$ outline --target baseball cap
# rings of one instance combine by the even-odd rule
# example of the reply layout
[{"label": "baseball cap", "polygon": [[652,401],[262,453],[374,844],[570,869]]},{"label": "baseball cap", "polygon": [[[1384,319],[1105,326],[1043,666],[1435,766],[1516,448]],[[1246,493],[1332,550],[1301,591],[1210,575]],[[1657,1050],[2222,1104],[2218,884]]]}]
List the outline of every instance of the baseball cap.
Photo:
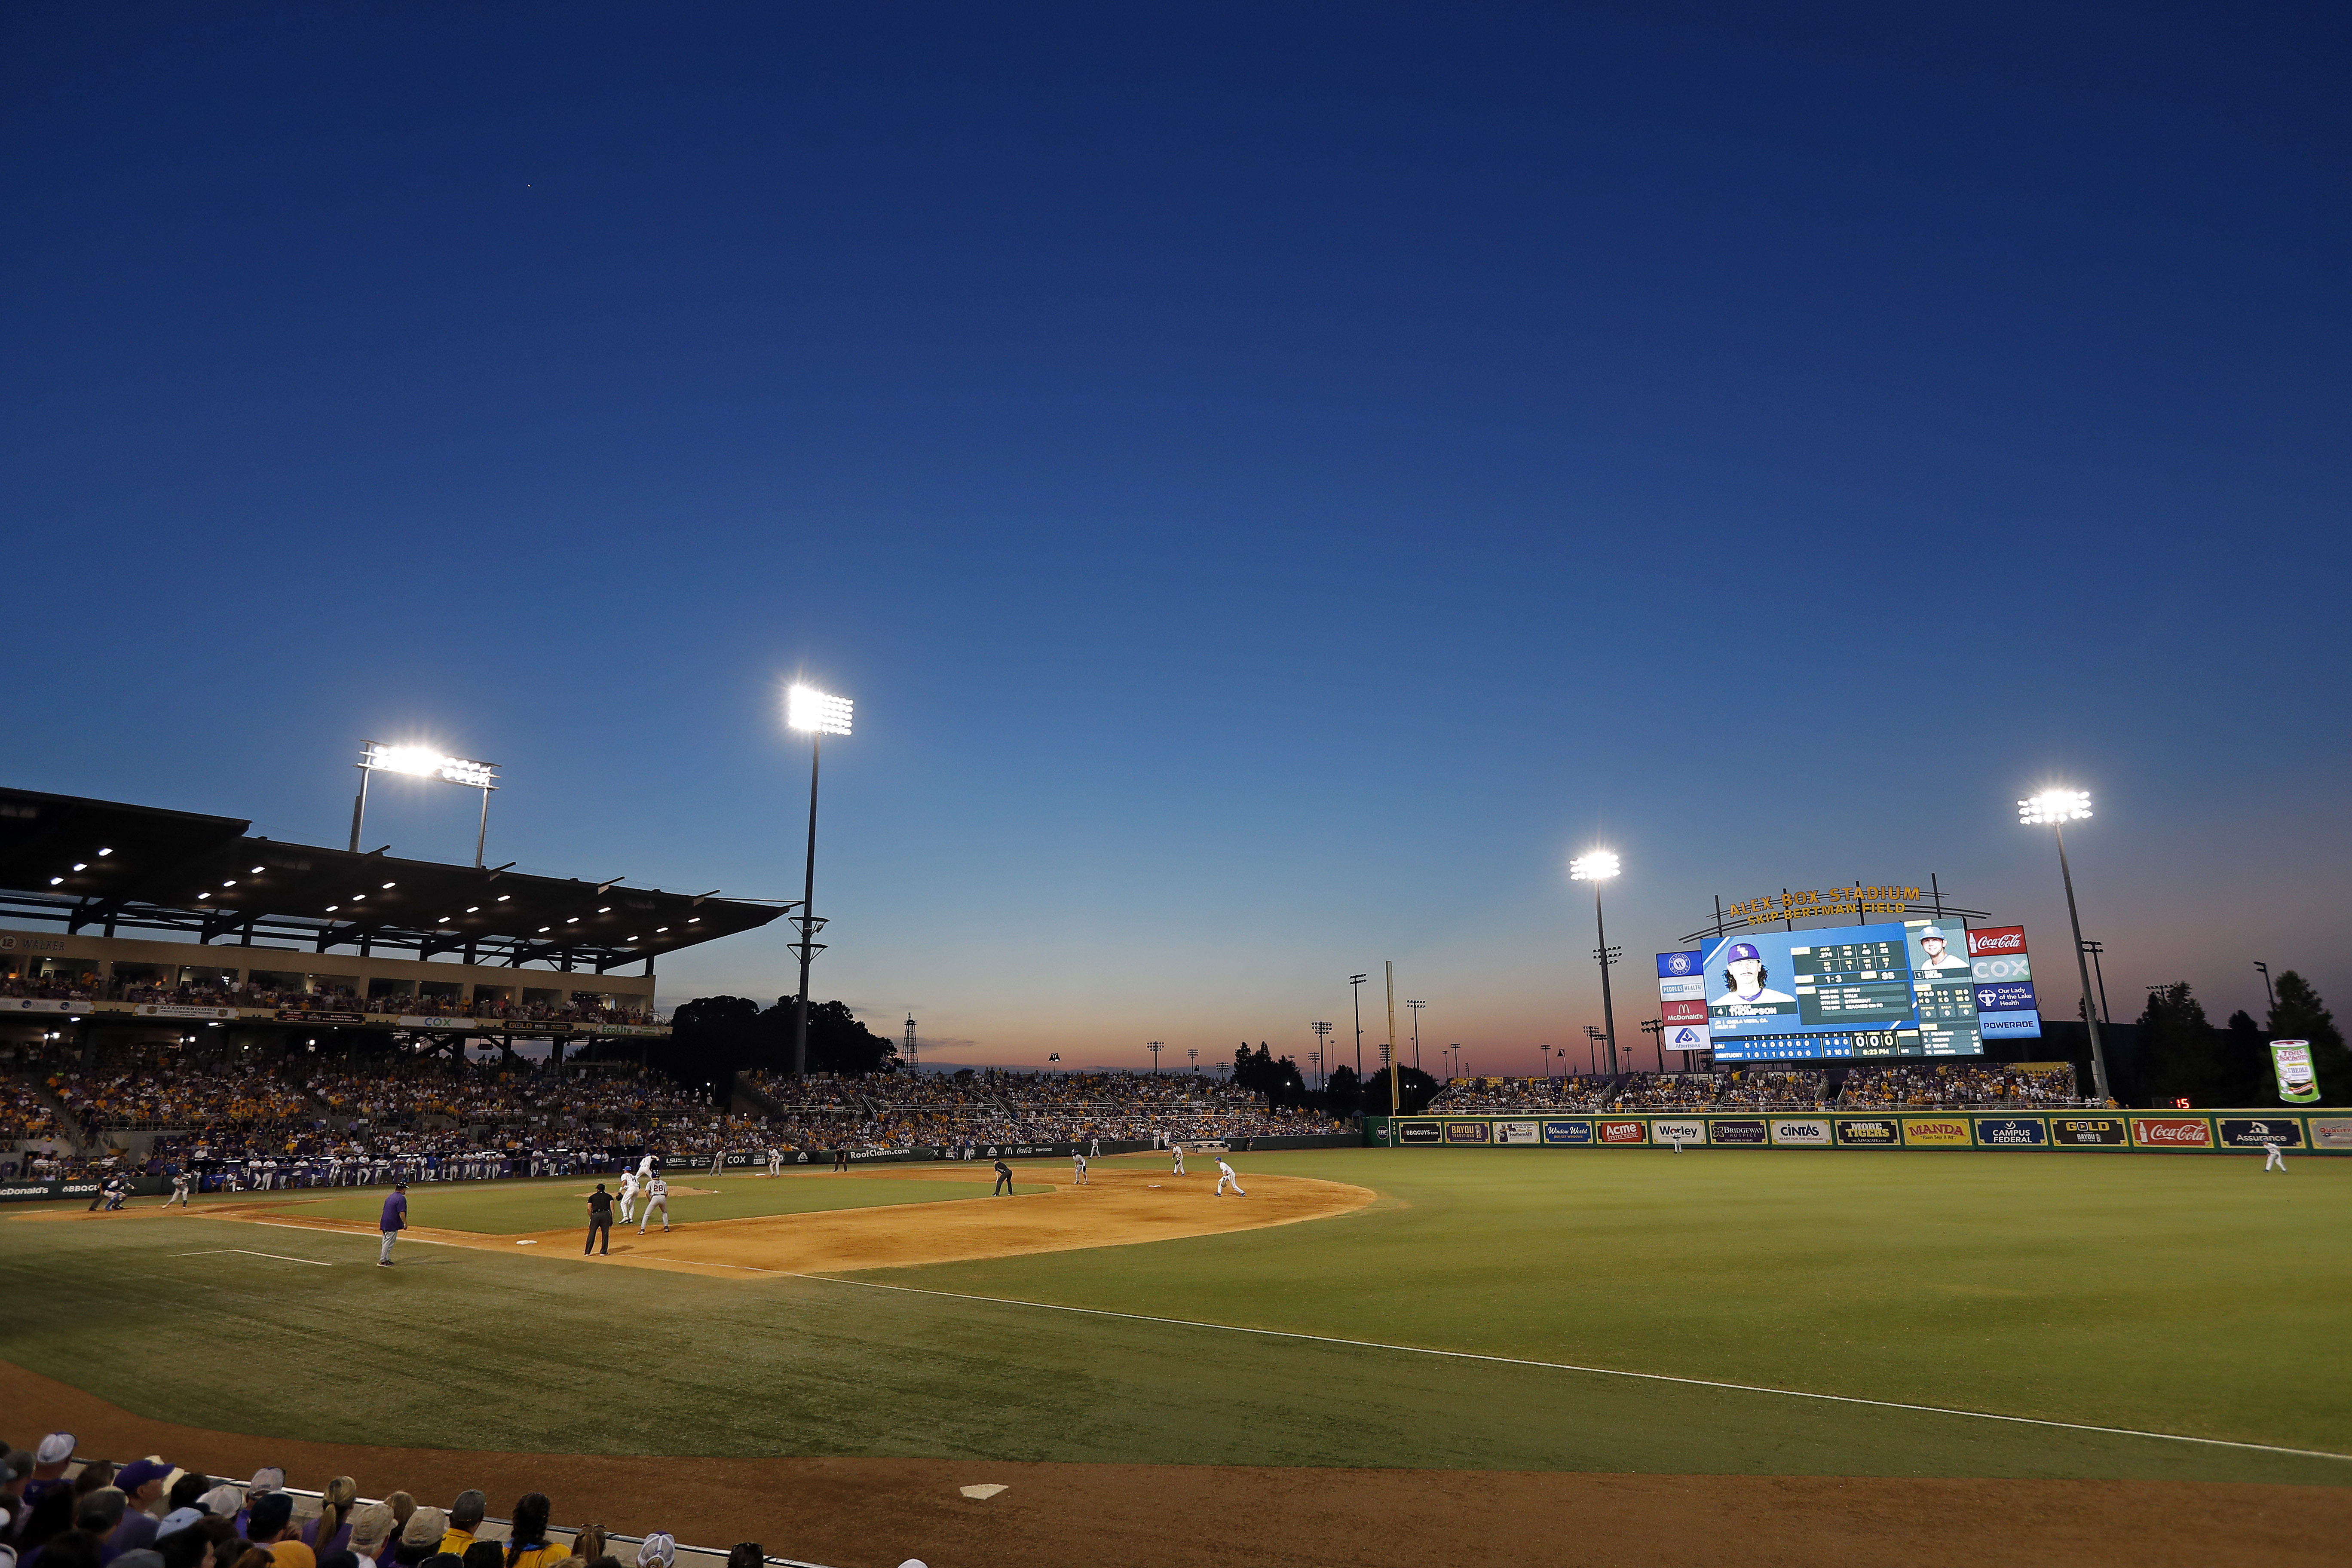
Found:
[{"label": "baseball cap", "polygon": [[1929,924],[1921,930],[1918,934],[1921,941],[1931,940],[1949,941],[1948,935],[1937,925]]},{"label": "baseball cap", "polygon": [[1751,943],[1738,942],[1732,945],[1726,958],[1727,963],[1746,960],[1761,962],[1762,956],[1757,947]]},{"label": "baseball cap", "polygon": [[152,1482],[164,1479],[172,1475],[175,1467],[154,1459],[142,1458],[125,1465],[117,1474],[114,1484],[128,1494]]},{"label": "baseball cap", "polygon": [[411,1546],[436,1545],[448,1531],[448,1514],[438,1507],[417,1508],[403,1529],[400,1538],[402,1544]]},{"label": "baseball cap", "polygon": [[206,1516],[204,1510],[194,1508],[183,1508],[173,1511],[164,1517],[158,1526],[154,1539],[159,1541],[202,1521]]},{"label": "baseball cap", "polygon": [[248,1485],[247,1497],[249,1500],[281,1489],[286,1486],[284,1469],[277,1467],[265,1467],[256,1471]]},{"label": "baseball cap", "polygon": [[640,1568],[667,1568],[674,1562],[676,1547],[673,1536],[667,1532],[656,1531],[646,1536],[639,1547],[636,1555],[636,1562]]},{"label": "baseball cap", "polygon": [[72,1434],[60,1432],[44,1436],[36,1451],[36,1462],[40,1465],[49,1465],[68,1462],[72,1457],[78,1441]]},{"label": "baseball cap", "polygon": [[21,1480],[28,1477],[35,1464],[34,1457],[30,1452],[20,1449],[12,1449],[0,1457],[0,1484]]},{"label": "baseball cap", "polygon": [[[291,1521],[294,1499],[282,1492],[271,1492],[253,1500],[247,1517],[246,1534],[247,1539],[260,1542],[282,1532]],[[277,1549],[274,1543],[270,1548],[274,1552]]]},{"label": "baseball cap", "polygon": [[244,1495],[233,1485],[224,1484],[206,1490],[198,1500],[200,1506],[217,1518],[233,1518],[244,1503]]}]

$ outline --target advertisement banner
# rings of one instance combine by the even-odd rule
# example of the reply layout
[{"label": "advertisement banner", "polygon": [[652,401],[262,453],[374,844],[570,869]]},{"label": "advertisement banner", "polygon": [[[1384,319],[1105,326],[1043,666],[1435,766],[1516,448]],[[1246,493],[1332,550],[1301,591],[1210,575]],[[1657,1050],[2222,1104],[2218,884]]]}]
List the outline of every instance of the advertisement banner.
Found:
[{"label": "advertisement banner", "polygon": [[1670,1027],[1677,1026],[1706,1026],[1708,1023],[1707,1005],[1704,997],[1695,1000],[1662,1001],[1662,1020]]},{"label": "advertisement banner", "polygon": [[279,1010],[275,1016],[279,1022],[343,1024],[358,1025],[367,1023],[367,1015],[356,1012],[289,1010]]},{"label": "advertisement banner", "polygon": [[1832,1142],[1831,1124],[1826,1119],[1775,1119],[1769,1124],[1769,1141],[1775,1146],[1814,1147],[1829,1147]]},{"label": "advertisement banner", "polygon": [[1978,1021],[1980,1037],[1989,1039],[2008,1038],[2042,1038],[2042,1020],[2038,1012],[2013,1012],[2015,1013],[1979,1014]]},{"label": "advertisement banner", "polygon": [[2220,1123],[2220,1141],[2222,1146],[2257,1149],[2274,1144],[2283,1149],[2299,1148],[2302,1144],[2302,1129],[2297,1120],[2284,1117],[2272,1119],[2222,1120]]},{"label": "advertisement banner", "polygon": [[23,1013],[81,1013],[90,1010],[90,1004],[79,1002],[30,998],[0,998],[0,1013],[13,1012]]},{"label": "advertisement banner", "polygon": [[1646,1142],[1646,1123],[1639,1121],[1604,1121],[1599,1123],[1599,1140],[1601,1143],[1628,1145]]},{"label": "advertisement banner", "polygon": [[1973,1144],[1969,1121],[1965,1118],[1955,1116],[1902,1118],[1903,1137],[1906,1146],[1941,1147],[1968,1147]]},{"label": "advertisement banner", "polygon": [[1761,1146],[1767,1143],[1767,1127],[1763,1120],[1728,1120],[1717,1119],[1707,1122],[1709,1142],[1720,1145]]},{"label": "advertisement banner", "polygon": [[1538,1123],[1531,1121],[1504,1121],[1494,1123],[1495,1142],[1499,1144],[1534,1144],[1541,1142]]},{"label": "advertisement banner", "polygon": [[2308,1039],[2276,1039],[2272,1042],[2271,1050],[2279,1095],[2283,1101],[2307,1103],[2318,1100],[2319,1093]]},{"label": "advertisement banner", "polygon": [[1542,1124],[1542,1140],[1546,1144],[1567,1145],[1590,1145],[1593,1141],[1593,1127],[1591,1121],[1547,1121]]},{"label": "advertisement banner", "polygon": [[1439,1123],[1433,1121],[1402,1121],[1396,1124],[1396,1142],[1400,1144],[1435,1144],[1442,1142],[1442,1131]]},{"label": "advertisement banner", "polygon": [[1696,951],[1657,953],[1657,975],[1662,980],[1689,976],[1705,977],[1701,952]]},{"label": "advertisement banner", "polygon": [[2053,1143],[2061,1147],[2117,1147],[2128,1142],[2124,1121],[2119,1118],[2088,1117],[2084,1118],[2053,1118],[2049,1122]]},{"label": "advertisement banner", "polygon": [[1979,1119],[1975,1124],[1976,1141],[1981,1147],[2044,1147],[2049,1140],[2046,1122],[2037,1118],[2009,1118],[2005,1119]]},{"label": "advertisement banner", "polygon": [[431,1016],[400,1016],[396,1021],[400,1026],[415,1028],[429,1028],[447,1030],[472,1030],[477,1026],[475,1020],[470,1017]]},{"label": "advertisement banner", "polygon": [[1706,1142],[1706,1122],[1696,1119],[1654,1120],[1650,1123],[1650,1141],[1658,1144],[1692,1144]]},{"label": "advertisement banner", "polygon": [[2037,1009],[2038,1005],[2032,984],[2029,981],[1976,984],[1977,1003],[1979,1012],[2002,1012]]},{"label": "advertisement banner", "polygon": [[2032,978],[2031,960],[2026,955],[2011,957],[1993,957],[1976,959],[1972,964],[1971,979],[1978,984],[2014,984],[2030,982]]},{"label": "advertisement banner", "polygon": [[183,1019],[231,1020],[237,1016],[235,1007],[215,1007],[150,1004],[138,1005],[134,1010],[139,1016]]},{"label": "advertisement banner", "polygon": [[1492,1131],[1489,1123],[1483,1121],[1446,1121],[1444,1126],[1444,1142],[1449,1144],[1485,1144],[1492,1142]]},{"label": "advertisement banner", "polygon": [[1660,979],[1658,983],[1659,996],[1663,1002],[1693,1001],[1704,1002],[1706,994],[1706,982],[1704,974],[1695,973],[1690,975]]},{"label": "advertisement banner", "polygon": [[1849,1146],[1891,1147],[1900,1144],[1900,1134],[1896,1122],[1890,1119],[1837,1119],[1834,1123],[1837,1143]]},{"label": "advertisement banner", "polygon": [[2313,1148],[2320,1150],[2352,1150],[2352,1118],[2314,1118],[2310,1123]]},{"label": "advertisement banner", "polygon": [[1664,1049],[1676,1051],[1704,1051],[1711,1048],[1711,1030],[1706,1025],[1685,1025],[1664,1029],[1659,1037]]},{"label": "advertisement banner", "polygon": [[1984,957],[2023,956],[2028,951],[2023,929],[2021,925],[1974,929],[1968,931],[1969,959],[1974,960]]},{"label": "advertisement banner", "polygon": [[2131,1141],[2138,1147],[2205,1149],[2212,1146],[2210,1125],[2206,1120],[2196,1118],[2130,1118]]}]

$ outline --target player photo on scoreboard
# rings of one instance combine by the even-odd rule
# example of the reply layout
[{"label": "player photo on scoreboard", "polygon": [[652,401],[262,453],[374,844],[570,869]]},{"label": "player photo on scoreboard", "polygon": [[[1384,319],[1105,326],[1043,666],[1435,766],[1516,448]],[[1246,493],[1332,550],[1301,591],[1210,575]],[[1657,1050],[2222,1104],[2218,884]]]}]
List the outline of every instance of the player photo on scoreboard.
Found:
[{"label": "player photo on scoreboard", "polygon": [[1768,1032],[1794,1026],[1798,1021],[1799,1003],[1790,986],[1787,933],[1759,932],[1717,942],[1706,952],[1705,963],[1709,1023],[1714,1035]]},{"label": "player photo on scoreboard", "polygon": [[1911,970],[1920,979],[1958,980],[1971,977],[1972,966],[1965,928],[1958,920],[1943,920],[1905,922]]}]

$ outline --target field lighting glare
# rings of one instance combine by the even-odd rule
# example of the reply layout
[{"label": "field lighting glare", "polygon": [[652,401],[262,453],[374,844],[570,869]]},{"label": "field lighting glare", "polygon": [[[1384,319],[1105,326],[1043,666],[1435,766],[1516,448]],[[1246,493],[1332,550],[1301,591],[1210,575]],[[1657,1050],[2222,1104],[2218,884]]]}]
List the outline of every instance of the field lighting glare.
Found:
[{"label": "field lighting glare", "polygon": [[788,689],[787,725],[793,730],[841,736],[851,735],[853,700],[834,696],[803,685],[795,684]]},{"label": "field lighting glare", "polygon": [[2049,790],[2017,804],[2021,826],[2055,825],[2090,818],[2093,815],[2088,793],[2084,791]]},{"label": "field lighting glare", "polygon": [[377,771],[445,782],[481,790],[481,808],[475,866],[483,867],[487,835],[487,817],[490,794],[499,787],[496,763],[452,757],[427,747],[410,745],[388,745],[363,740],[362,759],[357,764],[362,775],[355,803],[349,852],[359,854],[364,818],[369,777]]},{"label": "field lighting glare", "polygon": [[1617,877],[1621,870],[1620,858],[1615,852],[1605,850],[1596,850],[1572,859],[1570,866],[1571,880],[1604,880]]}]

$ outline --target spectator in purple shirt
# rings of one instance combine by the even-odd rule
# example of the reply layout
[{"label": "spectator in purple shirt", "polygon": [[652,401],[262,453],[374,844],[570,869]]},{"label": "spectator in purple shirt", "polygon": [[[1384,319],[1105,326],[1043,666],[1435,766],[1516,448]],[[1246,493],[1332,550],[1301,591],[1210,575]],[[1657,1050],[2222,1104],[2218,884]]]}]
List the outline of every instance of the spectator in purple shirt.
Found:
[{"label": "spectator in purple shirt", "polygon": [[384,1201],[380,1225],[382,1239],[378,1266],[390,1267],[392,1250],[398,1233],[406,1226],[406,1182],[395,1183],[394,1191]]}]

